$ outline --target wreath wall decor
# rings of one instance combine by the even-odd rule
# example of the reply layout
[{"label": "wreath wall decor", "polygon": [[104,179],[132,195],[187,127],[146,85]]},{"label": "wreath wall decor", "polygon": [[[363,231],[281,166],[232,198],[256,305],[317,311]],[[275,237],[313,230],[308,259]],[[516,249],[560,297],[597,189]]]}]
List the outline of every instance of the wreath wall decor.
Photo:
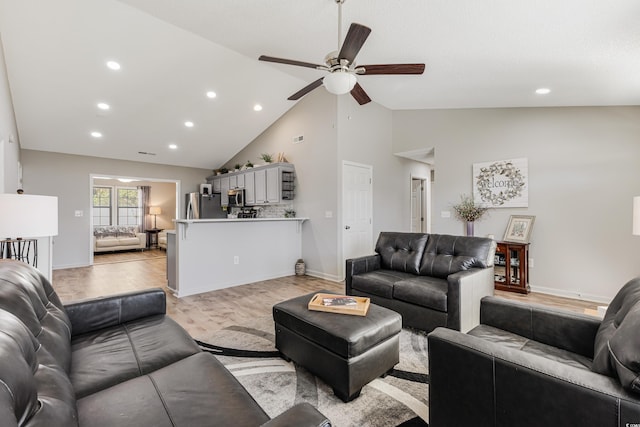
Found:
[{"label": "wreath wall decor", "polygon": [[473,164],[473,194],[475,202],[491,208],[504,207],[528,207],[528,161],[525,157],[520,159],[504,160],[499,161]]}]

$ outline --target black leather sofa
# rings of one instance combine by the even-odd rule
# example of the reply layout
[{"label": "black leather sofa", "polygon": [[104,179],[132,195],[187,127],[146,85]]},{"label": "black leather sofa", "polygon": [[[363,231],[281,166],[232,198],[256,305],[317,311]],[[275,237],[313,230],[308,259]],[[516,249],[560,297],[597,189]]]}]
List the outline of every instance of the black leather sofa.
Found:
[{"label": "black leather sofa", "polygon": [[375,247],[376,254],[346,261],[346,294],[369,297],[372,303],[392,309],[402,315],[404,325],[429,332],[440,326],[463,331],[467,331],[479,323],[480,299],[494,293],[494,275],[493,264],[497,242],[487,238],[416,233],[381,232]]},{"label": "black leather sofa", "polygon": [[484,298],[481,303],[481,324],[466,334],[442,328],[437,329],[428,335],[430,384],[429,389],[429,403],[430,427],[474,425],[481,427],[510,426],[528,427],[541,426],[626,427],[640,426],[640,277],[626,284],[612,301],[602,321],[584,314],[492,297]]},{"label": "black leather sofa", "polygon": [[0,425],[32,427],[111,426],[272,426],[330,426],[329,421],[309,404],[297,405],[272,420],[225,367],[212,355],[202,352],[185,331],[165,314],[165,293],[160,289],[126,294],[63,305],[50,284],[37,270],[20,261],[0,260]]}]

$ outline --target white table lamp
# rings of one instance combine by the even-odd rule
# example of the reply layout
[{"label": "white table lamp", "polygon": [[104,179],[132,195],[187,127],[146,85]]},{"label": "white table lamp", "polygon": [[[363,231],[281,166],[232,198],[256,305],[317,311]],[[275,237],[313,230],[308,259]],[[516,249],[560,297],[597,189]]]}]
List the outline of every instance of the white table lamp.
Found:
[{"label": "white table lamp", "polygon": [[[16,194],[0,194],[0,242],[3,250],[0,254],[0,258],[4,257],[22,260],[37,266],[37,237],[49,237],[58,235],[58,198],[51,196]],[[31,251],[33,243],[33,254]]]},{"label": "white table lamp", "polygon": [[162,212],[160,207],[155,206],[151,206],[149,209],[149,214],[154,216],[154,229],[156,229],[157,228],[156,223],[157,219],[157,215],[160,215]]}]

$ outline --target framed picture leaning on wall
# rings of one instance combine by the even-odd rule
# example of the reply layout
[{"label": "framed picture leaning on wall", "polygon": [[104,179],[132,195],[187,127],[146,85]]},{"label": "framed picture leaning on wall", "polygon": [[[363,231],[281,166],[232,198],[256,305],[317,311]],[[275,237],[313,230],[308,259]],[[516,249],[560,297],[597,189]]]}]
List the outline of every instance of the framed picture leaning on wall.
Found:
[{"label": "framed picture leaning on wall", "polygon": [[520,243],[529,243],[530,236],[535,219],[535,216],[519,215],[511,215],[502,241]]}]

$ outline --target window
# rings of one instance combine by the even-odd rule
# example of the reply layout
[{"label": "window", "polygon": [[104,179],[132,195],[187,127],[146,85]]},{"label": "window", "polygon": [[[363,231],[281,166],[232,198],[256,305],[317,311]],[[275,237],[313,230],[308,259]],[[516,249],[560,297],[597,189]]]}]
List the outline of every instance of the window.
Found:
[{"label": "window", "polygon": [[112,187],[94,187],[93,190],[93,210],[92,208],[93,222],[94,226],[105,226],[112,225],[111,219],[112,215]]},{"label": "window", "polygon": [[142,210],[139,190],[135,188],[117,188],[117,221],[118,225],[137,225],[141,224],[141,212]]}]

